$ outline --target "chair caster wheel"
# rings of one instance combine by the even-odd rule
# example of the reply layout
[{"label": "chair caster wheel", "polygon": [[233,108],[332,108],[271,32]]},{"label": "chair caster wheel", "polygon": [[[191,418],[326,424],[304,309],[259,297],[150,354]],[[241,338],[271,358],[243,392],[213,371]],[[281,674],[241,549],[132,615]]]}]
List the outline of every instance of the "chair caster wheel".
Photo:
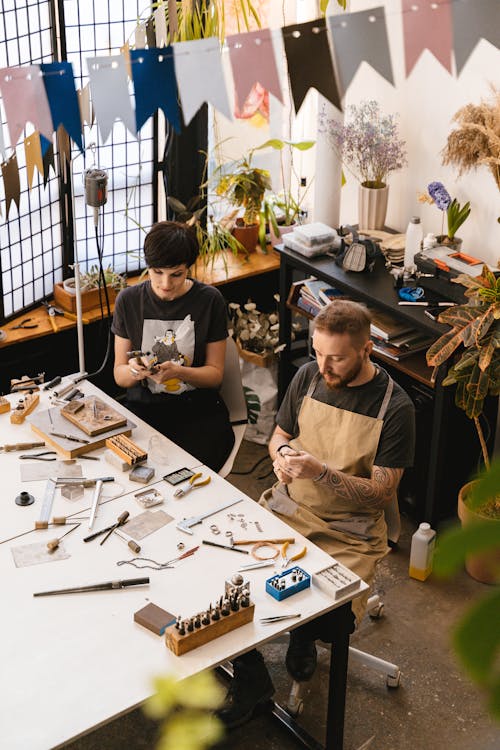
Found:
[{"label": "chair caster wheel", "polygon": [[387,688],[395,689],[399,687],[401,678],[401,674],[400,670],[398,670],[396,675],[394,676],[387,676],[386,683]]},{"label": "chair caster wheel", "polygon": [[295,701],[290,699],[287,705],[287,709],[291,716],[296,717],[300,715],[303,711],[304,703],[302,699],[299,699]]},{"label": "chair caster wheel", "polygon": [[379,619],[382,617],[384,608],[384,604],[380,602],[374,609],[370,610],[368,614],[371,619]]}]

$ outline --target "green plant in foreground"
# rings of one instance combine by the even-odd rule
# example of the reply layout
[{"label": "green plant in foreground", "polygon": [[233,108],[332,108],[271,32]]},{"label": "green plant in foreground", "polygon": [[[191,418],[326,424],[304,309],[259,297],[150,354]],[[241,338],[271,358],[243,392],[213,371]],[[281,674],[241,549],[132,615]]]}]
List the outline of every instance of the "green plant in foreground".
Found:
[{"label": "green plant in foreground", "polygon": [[[471,679],[483,689],[487,697],[489,710],[496,719],[500,721],[500,588],[497,587],[470,607],[454,629],[452,638],[454,648]],[[471,524],[461,528],[455,527],[443,533],[438,542],[434,564],[434,573],[440,577],[448,577],[462,568],[466,557],[489,550],[500,550],[500,520],[495,522],[486,520]],[[470,508],[478,511],[490,502],[500,503],[498,492],[500,485],[500,461],[495,461],[489,471],[484,472],[473,486],[467,503]]]},{"label": "green plant in foreground", "polygon": [[447,210],[447,221],[448,231],[447,235],[450,240],[453,240],[458,230],[469,216],[471,211],[470,202],[466,202],[462,207],[454,197]]},{"label": "green plant in foreground", "polygon": [[159,677],[154,680],[156,694],[146,701],[143,710],[148,717],[161,722],[160,729],[160,738],[155,750],[204,750],[211,747],[223,737],[225,727],[213,712],[222,705],[225,692],[211,671],[205,671],[180,681],[174,677]]}]

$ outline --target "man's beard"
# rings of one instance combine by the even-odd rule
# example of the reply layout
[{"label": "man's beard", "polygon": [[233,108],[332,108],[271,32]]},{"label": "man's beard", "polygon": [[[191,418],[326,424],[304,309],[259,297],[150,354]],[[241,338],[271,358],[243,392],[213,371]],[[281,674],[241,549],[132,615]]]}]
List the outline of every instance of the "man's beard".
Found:
[{"label": "man's beard", "polygon": [[347,386],[354,380],[356,379],[361,371],[363,364],[363,358],[361,355],[358,361],[347,373],[342,376],[336,375],[331,375],[327,378],[323,376],[324,381],[327,387],[331,390],[338,390]]}]

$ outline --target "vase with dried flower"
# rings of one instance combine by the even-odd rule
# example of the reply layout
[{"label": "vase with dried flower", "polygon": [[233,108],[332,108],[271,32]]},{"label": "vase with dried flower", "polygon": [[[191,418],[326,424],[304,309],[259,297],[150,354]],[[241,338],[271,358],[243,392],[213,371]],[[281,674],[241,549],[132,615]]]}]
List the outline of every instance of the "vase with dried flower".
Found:
[{"label": "vase with dried flower", "polygon": [[[456,112],[453,119],[458,125],[449,135],[443,153],[443,164],[457,166],[459,176],[482,165],[488,167],[500,191],[500,91],[492,84],[491,89],[492,94],[490,99],[481,101],[478,105],[468,104]],[[500,224],[500,216],[496,219]]]},{"label": "vase with dried flower", "polygon": [[319,127],[326,135],[333,148],[349,171],[359,180],[358,205],[358,222],[361,229],[382,229],[385,223],[388,199],[388,191],[387,178],[390,173],[403,167],[406,163],[405,142],[399,138],[395,115],[382,115],[378,102],[371,100],[348,106],[348,119],[344,122],[340,122],[334,118],[328,118],[323,112],[320,116]]}]

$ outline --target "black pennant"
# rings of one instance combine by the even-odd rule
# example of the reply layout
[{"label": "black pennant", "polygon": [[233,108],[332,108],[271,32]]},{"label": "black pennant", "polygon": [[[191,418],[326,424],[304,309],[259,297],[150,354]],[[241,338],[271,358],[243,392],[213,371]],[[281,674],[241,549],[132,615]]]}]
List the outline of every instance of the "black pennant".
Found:
[{"label": "black pennant", "polygon": [[283,27],[282,32],[288,67],[288,74],[296,113],[298,112],[309,89],[313,86],[336,107],[341,110],[340,100],[327,35],[325,20],[321,18],[310,22]]}]

